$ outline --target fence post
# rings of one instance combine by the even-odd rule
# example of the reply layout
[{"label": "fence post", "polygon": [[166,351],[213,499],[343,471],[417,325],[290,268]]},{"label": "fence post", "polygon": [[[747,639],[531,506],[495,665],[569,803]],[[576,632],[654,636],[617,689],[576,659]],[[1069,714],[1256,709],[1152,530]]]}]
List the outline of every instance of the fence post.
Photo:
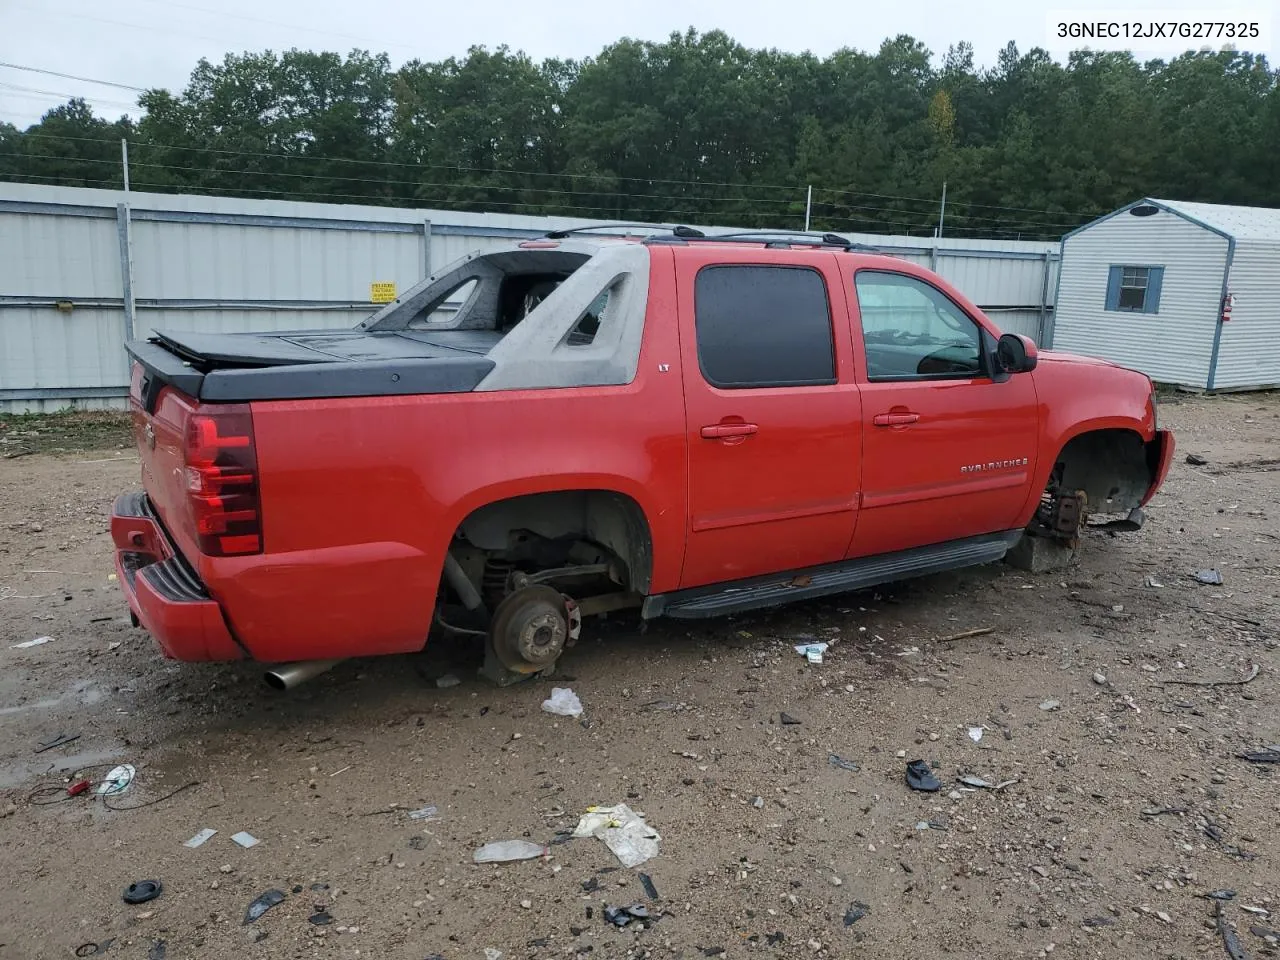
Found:
[{"label": "fence post", "polygon": [[122,203],[116,205],[117,225],[122,285],[122,293],[124,316],[124,339],[128,341],[134,339],[135,331],[135,307],[133,291],[133,268],[131,234],[131,220],[129,203]]},{"label": "fence post", "polygon": [[1045,338],[1047,322],[1049,283],[1051,267],[1051,252],[1046,250],[1043,255],[1042,286],[1040,295],[1038,327],[1037,345],[1046,347]]},{"label": "fence post", "polygon": [[431,276],[432,254],[431,250],[432,242],[432,222],[428,219],[423,221],[423,280]]}]

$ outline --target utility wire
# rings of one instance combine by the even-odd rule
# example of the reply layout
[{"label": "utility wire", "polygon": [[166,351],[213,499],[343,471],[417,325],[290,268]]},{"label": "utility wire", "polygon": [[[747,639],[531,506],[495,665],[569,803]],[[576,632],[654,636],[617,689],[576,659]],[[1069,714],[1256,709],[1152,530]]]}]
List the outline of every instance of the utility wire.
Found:
[{"label": "utility wire", "polygon": [[0,62],[0,67],[42,74],[75,81],[114,87],[134,92],[143,93],[147,92],[145,89],[112,81],[102,80],[67,74],[35,67],[4,62]]}]

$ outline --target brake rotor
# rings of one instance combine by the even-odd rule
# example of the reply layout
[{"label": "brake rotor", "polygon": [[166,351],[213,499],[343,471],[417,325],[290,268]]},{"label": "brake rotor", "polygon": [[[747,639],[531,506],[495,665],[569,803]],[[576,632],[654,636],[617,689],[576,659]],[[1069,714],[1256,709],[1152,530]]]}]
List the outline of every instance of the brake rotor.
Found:
[{"label": "brake rotor", "polygon": [[558,591],[543,585],[533,585],[515,591],[501,601],[494,613],[489,635],[495,656],[510,671],[525,674],[537,673],[552,665],[564,650],[570,632],[565,599]]}]

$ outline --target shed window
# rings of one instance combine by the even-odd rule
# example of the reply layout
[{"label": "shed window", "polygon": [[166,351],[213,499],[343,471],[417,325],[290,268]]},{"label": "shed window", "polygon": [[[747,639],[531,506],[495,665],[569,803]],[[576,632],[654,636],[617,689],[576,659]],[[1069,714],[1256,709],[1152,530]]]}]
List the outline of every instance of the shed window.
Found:
[{"label": "shed window", "polygon": [[1110,311],[1149,313],[1158,313],[1163,271],[1163,266],[1140,266],[1112,265],[1109,271],[1105,308]]}]

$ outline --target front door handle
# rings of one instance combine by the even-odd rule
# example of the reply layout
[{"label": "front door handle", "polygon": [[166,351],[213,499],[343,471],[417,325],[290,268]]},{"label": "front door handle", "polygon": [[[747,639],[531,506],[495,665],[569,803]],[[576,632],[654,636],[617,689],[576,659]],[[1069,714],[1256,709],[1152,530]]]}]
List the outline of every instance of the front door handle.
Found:
[{"label": "front door handle", "polygon": [[873,424],[877,426],[901,426],[917,422],[919,419],[919,414],[912,412],[895,412],[893,413],[884,413],[878,414],[873,417]]},{"label": "front door handle", "polygon": [[701,437],[705,439],[719,439],[744,438],[756,434],[758,430],[757,424],[740,422],[730,422],[704,426],[700,429]]}]

